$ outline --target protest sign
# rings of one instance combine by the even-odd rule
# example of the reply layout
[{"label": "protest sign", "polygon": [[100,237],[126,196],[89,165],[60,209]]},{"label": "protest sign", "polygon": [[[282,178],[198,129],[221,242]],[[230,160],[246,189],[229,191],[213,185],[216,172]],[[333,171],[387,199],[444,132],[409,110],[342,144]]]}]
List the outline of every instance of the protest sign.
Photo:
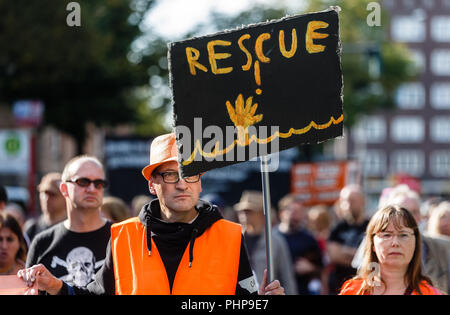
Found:
[{"label": "protest sign", "polygon": [[296,195],[307,206],[311,206],[319,204],[323,204],[332,205],[338,200],[340,192],[346,185],[360,183],[360,173],[357,161],[322,161],[324,162],[302,163],[296,163],[291,166],[291,193]]},{"label": "protest sign", "polygon": [[181,175],[188,176],[283,150],[304,143],[317,143],[342,135],[343,128],[341,51],[339,35],[338,9],[332,8],[325,11],[289,17],[278,20],[256,24],[207,36],[195,38],[169,44],[169,60],[170,78],[173,95],[174,121],[180,153]]}]

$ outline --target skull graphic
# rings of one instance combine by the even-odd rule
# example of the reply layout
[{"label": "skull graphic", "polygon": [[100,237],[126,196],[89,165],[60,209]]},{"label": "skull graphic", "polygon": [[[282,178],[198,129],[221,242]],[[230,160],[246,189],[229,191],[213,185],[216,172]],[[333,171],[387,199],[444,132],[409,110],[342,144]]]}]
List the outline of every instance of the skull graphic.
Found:
[{"label": "skull graphic", "polygon": [[70,251],[66,258],[67,269],[68,273],[67,280],[71,282],[77,286],[84,287],[93,280],[95,272],[95,259],[94,255],[91,250],[85,247],[78,247]]}]

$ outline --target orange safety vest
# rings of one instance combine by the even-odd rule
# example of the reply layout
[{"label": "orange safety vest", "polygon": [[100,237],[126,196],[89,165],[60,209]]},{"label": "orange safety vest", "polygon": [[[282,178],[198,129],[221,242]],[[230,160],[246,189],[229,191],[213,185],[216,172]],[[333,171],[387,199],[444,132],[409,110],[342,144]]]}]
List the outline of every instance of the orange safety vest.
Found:
[{"label": "orange safety vest", "polygon": [[146,227],[135,217],[111,226],[111,243],[114,271],[116,294],[135,294],[140,295],[144,294],[167,295],[171,294],[178,295],[230,295],[235,294],[239,265],[242,232],[240,225],[221,219],[215,222],[196,239],[193,250],[194,259],[191,267],[189,267],[189,243],[186,249],[177,270],[171,291],[166,271],[156,245],[152,239],[152,249],[150,257],[146,243]]},{"label": "orange safety vest", "polygon": [[[352,279],[347,281],[343,284],[339,295],[369,295],[369,292],[363,290],[364,280],[358,279]],[[441,295],[441,292],[424,281],[419,284],[422,295]],[[412,293],[412,295],[420,295],[415,289]]]}]

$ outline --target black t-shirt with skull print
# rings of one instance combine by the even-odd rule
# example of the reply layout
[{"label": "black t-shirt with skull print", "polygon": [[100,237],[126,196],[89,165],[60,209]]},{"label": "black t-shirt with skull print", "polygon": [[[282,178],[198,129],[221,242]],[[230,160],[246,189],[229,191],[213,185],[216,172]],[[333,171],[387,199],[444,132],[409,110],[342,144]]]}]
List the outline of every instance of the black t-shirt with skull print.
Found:
[{"label": "black t-shirt with skull print", "polygon": [[91,232],[81,233],[71,231],[66,228],[62,222],[36,235],[31,244],[28,253],[26,265],[27,268],[37,264],[42,264],[56,277],[66,282],[71,285],[82,287],[86,287],[94,278],[95,273],[100,269],[104,262],[106,254],[106,250],[110,237],[110,230],[112,223],[108,221],[104,226],[97,230]]}]

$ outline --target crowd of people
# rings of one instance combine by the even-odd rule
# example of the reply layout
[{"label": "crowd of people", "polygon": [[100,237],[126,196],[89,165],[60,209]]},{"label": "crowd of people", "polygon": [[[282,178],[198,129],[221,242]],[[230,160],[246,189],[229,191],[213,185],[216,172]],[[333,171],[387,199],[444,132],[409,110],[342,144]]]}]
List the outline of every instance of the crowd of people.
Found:
[{"label": "crowd of people", "polygon": [[335,204],[307,206],[295,195],[287,193],[274,208],[272,240],[274,279],[267,280],[264,226],[265,222],[262,191],[246,190],[234,205],[217,204],[207,196],[201,197],[201,175],[180,178],[177,160],[177,149],[174,133],[155,138],[151,145],[150,163],[141,172],[148,181],[149,196],[136,196],[131,205],[114,196],[103,196],[108,185],[102,163],[93,156],[78,156],[68,162],[61,173],[53,172],[43,176],[38,187],[41,215],[35,218],[26,218],[25,214],[9,203],[5,189],[0,186],[0,275],[17,275],[30,285],[37,282],[40,292],[51,294],[281,294],[322,295],[355,294],[447,294],[450,287],[450,201],[439,197],[425,199],[406,185],[385,188],[380,196],[377,211],[369,216],[362,187],[355,184],[344,186]]}]

